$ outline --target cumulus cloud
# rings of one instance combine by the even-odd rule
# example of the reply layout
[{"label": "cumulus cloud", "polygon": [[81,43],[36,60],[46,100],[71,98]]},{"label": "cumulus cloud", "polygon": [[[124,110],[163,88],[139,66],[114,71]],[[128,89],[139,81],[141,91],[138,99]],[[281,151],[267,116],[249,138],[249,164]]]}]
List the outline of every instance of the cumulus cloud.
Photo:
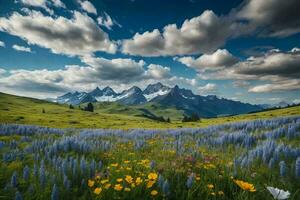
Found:
[{"label": "cumulus cloud", "polygon": [[0,41],[0,47],[5,47],[6,46],[4,42],[2,41]]},{"label": "cumulus cloud", "polygon": [[31,49],[32,48],[17,45],[14,45],[11,47],[17,51],[29,52],[30,54],[32,52]]},{"label": "cumulus cloud", "polygon": [[65,8],[65,4],[59,0],[49,0],[51,1],[43,0],[21,0],[20,2],[25,5],[27,6],[38,7],[45,9],[49,14],[54,14],[54,11],[48,7],[52,5],[56,7],[60,7]]},{"label": "cumulus cloud", "polygon": [[148,67],[148,70],[146,72],[146,77],[149,77],[155,79],[159,79],[157,80],[167,78],[171,76],[170,72],[170,68],[169,67],[165,67],[160,65],[152,64],[151,63]]},{"label": "cumulus cloud", "polygon": [[[3,71],[6,75],[0,77],[0,90],[4,92],[22,94],[27,96],[40,97],[59,95],[67,91],[82,90],[86,91],[97,86],[113,86],[118,89],[122,86],[122,88],[126,88],[130,85],[138,85],[144,87],[146,83],[150,83],[157,82],[157,80],[165,82],[172,78],[170,72],[170,68],[159,65],[155,65],[153,64],[147,65],[143,60],[137,61],[130,59],[113,59],[111,60],[98,57],[88,56],[81,57],[82,61],[87,66],[69,65],[62,69],[54,70],[43,69],[41,70],[26,70],[22,69],[16,70]],[[177,81],[178,79],[174,80],[172,81]]]},{"label": "cumulus cloud", "polygon": [[98,24],[101,26],[103,26],[110,30],[111,30],[114,25],[117,25],[118,27],[122,27],[117,21],[112,19],[106,12],[104,12],[104,16],[99,16],[97,19]]},{"label": "cumulus cloud", "polygon": [[260,81],[269,82],[264,84],[255,86],[249,89],[249,92],[268,92],[272,90],[275,91],[294,90],[299,89],[300,73],[300,51],[296,50],[299,48],[293,48],[292,50],[285,52],[278,50],[271,50],[263,55],[254,57],[254,56],[242,61],[240,61],[230,67],[206,73],[199,73],[198,76],[202,79],[208,80],[209,79],[237,80],[241,81],[250,80],[256,80]]},{"label": "cumulus cloud", "polygon": [[201,86],[198,88],[199,92],[205,94],[210,93],[214,93],[216,91],[217,85],[212,83],[207,83],[206,85],[202,86]]},{"label": "cumulus cloud", "polygon": [[279,81],[271,83],[259,85],[249,88],[248,92],[260,93],[273,92],[277,92],[293,90],[299,90],[300,88],[300,79],[294,79],[290,80],[287,80]]},{"label": "cumulus cloud", "polygon": [[97,15],[97,11],[93,4],[89,1],[84,1],[78,0],[78,2],[83,10],[89,13],[91,13]]},{"label": "cumulus cloud", "polygon": [[123,40],[122,49],[123,53],[134,55],[151,56],[183,55],[188,54],[206,53],[214,51],[225,43],[226,39],[232,35],[235,28],[231,23],[230,20],[217,16],[213,11],[206,10],[199,16],[185,21],[179,29],[176,24],[172,24],[165,26],[162,32],[157,29],[145,32],[141,34],[137,33],[130,39]]},{"label": "cumulus cloud", "polygon": [[224,16],[217,16],[213,11],[209,10],[204,11],[200,16],[187,20],[186,19],[180,28],[175,24],[166,25],[161,31],[157,29],[141,33],[137,33],[130,39],[126,39],[122,41],[122,52],[130,55],[153,56],[165,56],[184,55],[205,53],[210,54],[217,49],[223,46],[228,39],[244,35],[261,33],[263,35],[268,36],[285,37],[300,32],[300,16],[299,12],[300,2],[297,0],[291,0],[283,2],[280,0],[245,0],[239,7],[234,9],[228,14]]},{"label": "cumulus cloud", "polygon": [[86,55],[98,51],[104,51],[110,53],[114,53],[116,50],[116,44],[110,40],[107,34],[101,29],[97,25],[94,20],[86,15],[76,11],[73,12],[73,17],[69,19],[61,16],[57,17],[44,16],[41,12],[35,11],[30,11],[24,15],[23,15],[15,11],[10,17],[0,17],[0,30],[21,38],[28,42],[30,44],[34,44],[50,49],[53,53],[62,54],[73,56],[78,55]]},{"label": "cumulus cloud", "polygon": [[138,62],[133,61],[135,60],[129,59],[114,59],[110,60],[102,58],[98,58],[90,56],[82,57],[82,61],[92,67],[93,68],[90,70],[89,77],[93,77],[97,79],[99,78],[103,80],[113,80],[125,83],[130,82],[138,78],[141,78],[141,76],[144,72],[143,66],[145,65],[145,62],[141,60]]},{"label": "cumulus cloud", "polygon": [[274,75],[282,77],[295,78],[300,78],[300,67],[299,69],[300,61],[300,52],[273,52],[271,51],[262,56],[256,57],[250,57],[245,61],[239,62],[235,68],[235,73],[240,74],[255,75],[259,76]]},{"label": "cumulus cloud", "polygon": [[278,0],[247,0],[242,7],[237,14],[237,18],[242,19],[248,20],[252,24],[261,28],[263,33],[271,36],[283,37],[291,35],[300,32],[300,11],[299,13],[300,1],[298,0],[290,0],[286,1]]},{"label": "cumulus cloud", "polygon": [[66,8],[65,4],[60,0],[51,0],[54,6],[59,7]]},{"label": "cumulus cloud", "polygon": [[196,59],[192,57],[183,57],[175,59],[189,67],[194,68],[201,71],[211,70],[215,70],[226,67],[229,67],[233,65],[238,62],[238,58],[235,57],[229,52],[225,49],[218,49],[218,50],[211,54],[204,54],[197,58]]}]

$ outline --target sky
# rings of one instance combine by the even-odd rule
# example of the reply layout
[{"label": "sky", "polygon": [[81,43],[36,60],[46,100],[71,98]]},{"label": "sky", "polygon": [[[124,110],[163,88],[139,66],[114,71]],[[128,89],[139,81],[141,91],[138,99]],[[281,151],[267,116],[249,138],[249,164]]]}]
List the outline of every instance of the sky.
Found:
[{"label": "sky", "polygon": [[89,91],[97,87],[103,88],[108,85],[118,92],[135,85],[143,89],[149,84],[159,82],[171,86],[179,85],[201,95],[216,95],[220,97],[256,104],[275,104],[282,101],[290,103],[300,103],[300,0],[226,0],[183,0],[88,0],[0,0],[0,92],[43,99],[58,96],[70,91]]}]

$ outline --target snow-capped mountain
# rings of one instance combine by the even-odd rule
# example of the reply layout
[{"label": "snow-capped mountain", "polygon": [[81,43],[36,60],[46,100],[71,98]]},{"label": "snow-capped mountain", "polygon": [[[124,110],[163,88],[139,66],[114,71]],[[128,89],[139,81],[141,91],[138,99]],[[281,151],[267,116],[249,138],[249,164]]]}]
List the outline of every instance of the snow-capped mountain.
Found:
[{"label": "snow-capped mountain", "polygon": [[148,85],[144,91],[143,90],[143,94],[147,101],[149,101],[158,96],[164,95],[168,93],[170,90],[170,88],[166,86],[165,86],[159,82],[155,84],[152,84]]},{"label": "snow-capped mountain", "polygon": [[138,86],[134,86],[129,89],[125,90],[120,93],[116,93],[113,89],[107,86],[101,90],[99,87],[97,87],[89,93],[85,92],[77,92],[72,93],[70,92],[56,98],[56,102],[60,103],[64,103],[68,104],[77,105],[81,103],[86,103],[89,99],[91,103],[92,102],[118,102],[122,104],[131,105],[136,104],[140,104],[148,102],[157,96],[164,95],[170,91],[170,88],[160,83],[152,84],[147,86],[145,90],[142,91]]},{"label": "snow-capped mountain", "polygon": [[79,92],[75,91],[77,92],[71,93],[70,92],[62,96],[58,97],[55,101],[55,102],[68,104],[77,105],[81,103],[94,102],[96,102],[97,101],[94,96],[93,96],[89,93],[83,92]]},{"label": "snow-capped mountain", "polygon": [[148,102],[155,103],[168,107],[172,107],[181,110],[183,110],[188,114],[196,113],[201,116],[210,117],[214,117],[220,115],[229,115],[238,114],[261,110],[262,106],[253,105],[236,101],[220,98],[214,95],[203,96],[194,94],[191,90],[180,88],[176,85],[175,87],[171,88],[160,83],[150,84],[143,90],[136,86],[130,88],[119,93],[116,93],[111,87],[106,87],[102,90],[98,87],[90,92],[81,92],[67,93],[57,98],[55,102],[76,105],[89,102],[117,102],[126,105],[134,105],[143,104]]}]

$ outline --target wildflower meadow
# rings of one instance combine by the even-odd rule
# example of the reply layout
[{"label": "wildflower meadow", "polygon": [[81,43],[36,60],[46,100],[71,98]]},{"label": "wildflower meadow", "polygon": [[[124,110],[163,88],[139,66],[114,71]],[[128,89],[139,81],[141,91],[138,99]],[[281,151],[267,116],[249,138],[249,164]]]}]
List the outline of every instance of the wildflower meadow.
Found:
[{"label": "wildflower meadow", "polygon": [[239,200],[252,199],[300,199],[300,117],[288,117],[266,120],[259,120],[218,125],[204,128],[154,129],[150,130],[140,129],[119,130],[115,129],[58,129],[24,125],[0,124],[0,151],[1,157],[0,172],[0,199],[49,199],[53,200],[64,199],[192,199],[235,199]]}]

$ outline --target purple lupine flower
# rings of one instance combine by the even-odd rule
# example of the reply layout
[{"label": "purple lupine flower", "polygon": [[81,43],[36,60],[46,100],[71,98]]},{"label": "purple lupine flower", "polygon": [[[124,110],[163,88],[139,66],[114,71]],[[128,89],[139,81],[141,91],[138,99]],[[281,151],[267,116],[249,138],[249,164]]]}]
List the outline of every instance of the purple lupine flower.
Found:
[{"label": "purple lupine flower", "polygon": [[164,180],[163,176],[160,174],[158,178],[158,186],[162,189],[163,188]]},{"label": "purple lupine flower", "polygon": [[295,174],[297,178],[300,178],[300,158],[299,156],[296,160],[295,167]]},{"label": "purple lupine flower", "polygon": [[28,166],[26,165],[23,170],[23,179],[27,182],[29,178],[30,174],[30,170]]},{"label": "purple lupine flower", "polygon": [[273,158],[271,158],[269,162],[268,166],[271,170],[275,165],[275,159]]},{"label": "purple lupine flower", "polygon": [[169,195],[170,191],[170,187],[168,181],[169,180],[165,180],[163,185],[162,190],[164,194],[165,195]]},{"label": "purple lupine flower", "polygon": [[52,189],[51,196],[51,200],[59,200],[59,192],[57,187],[56,184],[54,184]]},{"label": "purple lupine flower", "polygon": [[13,187],[17,187],[18,182],[17,178],[17,174],[18,173],[14,172],[11,178],[11,186]]},{"label": "purple lupine flower", "polygon": [[287,170],[286,163],[284,161],[280,161],[279,165],[280,167],[280,174],[282,177],[286,176],[287,172]]},{"label": "purple lupine flower", "polygon": [[193,173],[189,175],[186,183],[187,188],[190,189],[192,186],[194,182],[195,176],[195,174]]},{"label": "purple lupine flower", "polygon": [[23,198],[20,192],[18,190],[15,195],[15,200],[23,200]]}]

